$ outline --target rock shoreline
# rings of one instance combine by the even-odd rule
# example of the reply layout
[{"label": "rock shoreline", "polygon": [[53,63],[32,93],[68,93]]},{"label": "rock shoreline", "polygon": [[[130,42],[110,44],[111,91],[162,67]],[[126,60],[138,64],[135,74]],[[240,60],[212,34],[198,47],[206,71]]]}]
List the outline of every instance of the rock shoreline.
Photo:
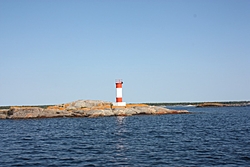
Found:
[{"label": "rock shoreline", "polygon": [[129,104],[125,107],[119,107],[113,106],[111,102],[108,102],[96,100],[79,100],[73,102],[59,105],[51,106],[46,107],[48,108],[34,107],[26,107],[14,106],[9,109],[4,109],[0,110],[0,119],[19,119],[40,118],[44,118],[67,117],[96,117],[117,116],[121,116],[144,115],[148,115],[177,114],[185,114],[190,113],[186,110],[171,110],[166,108],[154,106],[150,106],[143,104]]}]

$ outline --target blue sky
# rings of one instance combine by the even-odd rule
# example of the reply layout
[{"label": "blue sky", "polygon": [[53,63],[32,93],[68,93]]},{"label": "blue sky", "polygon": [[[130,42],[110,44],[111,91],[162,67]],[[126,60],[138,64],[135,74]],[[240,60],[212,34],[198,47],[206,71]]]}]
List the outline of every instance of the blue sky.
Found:
[{"label": "blue sky", "polygon": [[250,100],[250,0],[244,0],[118,0],[52,0],[0,0],[0,105],[18,105],[57,104],[69,102],[80,99],[87,99],[111,101],[115,101],[115,79],[123,78],[123,100],[127,102],[173,102]]}]

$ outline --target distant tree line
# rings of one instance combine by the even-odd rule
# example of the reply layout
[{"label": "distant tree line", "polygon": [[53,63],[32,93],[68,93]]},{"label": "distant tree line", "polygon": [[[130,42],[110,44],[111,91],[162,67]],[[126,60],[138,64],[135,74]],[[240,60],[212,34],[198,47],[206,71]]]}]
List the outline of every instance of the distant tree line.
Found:
[{"label": "distant tree line", "polygon": [[[142,103],[145,104],[155,106],[169,106],[184,105],[197,105],[201,104],[206,103],[208,102],[178,102],[172,103],[165,102],[161,102],[159,103]],[[210,103],[217,103],[231,105],[247,104],[250,103],[250,101],[228,101],[224,102],[209,102]]]},{"label": "distant tree line", "polygon": [[[38,105],[34,106],[18,106],[21,107],[34,107],[47,108],[49,106],[53,106],[51,105]],[[0,109],[10,109],[11,106],[0,106]]]},{"label": "distant tree line", "polygon": [[0,109],[9,109],[11,107],[9,106],[0,106]]}]

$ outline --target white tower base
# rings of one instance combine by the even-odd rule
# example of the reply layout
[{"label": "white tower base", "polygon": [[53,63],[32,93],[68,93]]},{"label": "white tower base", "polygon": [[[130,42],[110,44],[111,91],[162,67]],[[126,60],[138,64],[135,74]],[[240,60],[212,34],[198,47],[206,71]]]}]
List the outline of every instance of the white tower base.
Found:
[{"label": "white tower base", "polygon": [[113,106],[126,106],[126,102],[115,102],[114,101]]}]

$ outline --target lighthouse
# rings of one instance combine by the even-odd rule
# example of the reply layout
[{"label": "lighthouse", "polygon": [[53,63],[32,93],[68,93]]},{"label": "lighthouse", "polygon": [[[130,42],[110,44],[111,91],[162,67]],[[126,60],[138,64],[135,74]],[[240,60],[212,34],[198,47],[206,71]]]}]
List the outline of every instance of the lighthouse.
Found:
[{"label": "lighthouse", "polygon": [[123,81],[120,79],[116,79],[115,86],[116,84],[116,102],[112,104],[114,105],[112,106],[124,106],[125,107],[126,106],[126,102],[123,102],[122,99],[122,89]]}]

